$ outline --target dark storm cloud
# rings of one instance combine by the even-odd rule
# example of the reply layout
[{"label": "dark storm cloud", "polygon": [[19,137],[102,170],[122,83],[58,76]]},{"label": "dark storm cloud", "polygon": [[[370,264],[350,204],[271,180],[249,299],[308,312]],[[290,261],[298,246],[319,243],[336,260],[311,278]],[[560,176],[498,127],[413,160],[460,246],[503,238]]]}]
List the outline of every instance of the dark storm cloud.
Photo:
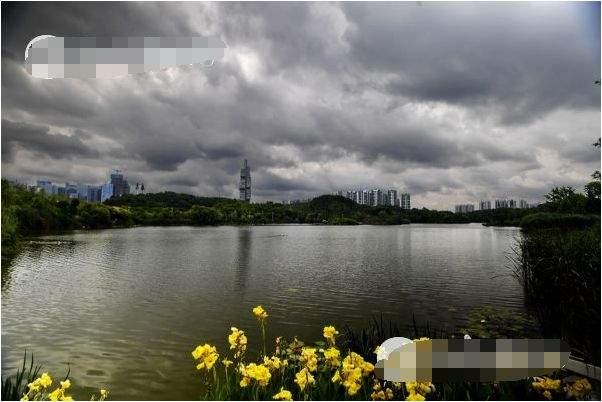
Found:
[{"label": "dark storm cloud", "polygon": [[[347,186],[392,186],[412,192],[418,202],[445,208],[457,198],[509,193],[530,198],[552,183],[586,178],[599,161],[599,154],[588,147],[600,129],[599,87],[592,84],[600,71],[599,38],[588,37],[575,10],[583,8],[580,4],[364,3],[54,3],[2,4],[2,167],[7,174],[32,180],[49,172],[65,181],[72,177],[74,163],[82,180],[98,180],[101,168],[123,167],[132,180],[143,181],[152,192],[167,189],[213,195],[235,196],[240,159],[247,158],[252,166],[255,196],[282,199],[301,198]],[[211,69],[187,66],[111,80],[41,80],[30,77],[21,66],[26,42],[40,34],[130,36],[219,34],[228,46],[226,57]],[[16,137],[18,130],[29,133]]]},{"label": "dark storm cloud", "polygon": [[256,183],[259,188],[264,188],[268,189],[272,193],[296,191],[310,191],[315,190],[315,185],[308,183],[302,181],[284,178],[278,176],[271,173],[265,173],[260,176]]},{"label": "dark storm cloud", "polygon": [[508,5],[488,3],[471,3],[461,7],[452,3],[398,3],[376,4],[368,9],[356,3],[345,3],[345,10],[353,21],[370,29],[358,29],[349,36],[355,58],[365,67],[394,75],[383,87],[392,94],[423,101],[437,101],[474,106],[485,104],[497,110],[503,124],[515,124],[528,122],[560,106],[600,108],[599,91],[591,84],[600,71],[599,53],[594,52],[584,38],[585,34],[573,6],[565,4],[551,5],[527,3]]},{"label": "dark storm cloud", "polygon": [[23,149],[34,152],[39,155],[44,155],[59,159],[71,159],[81,157],[90,158],[94,158],[99,156],[98,152],[90,148],[81,140],[88,136],[79,130],[72,135],[51,134],[49,128],[37,125],[15,122],[4,119],[3,118],[1,123],[2,131],[2,156],[3,160],[11,161],[15,152],[19,149]]}]

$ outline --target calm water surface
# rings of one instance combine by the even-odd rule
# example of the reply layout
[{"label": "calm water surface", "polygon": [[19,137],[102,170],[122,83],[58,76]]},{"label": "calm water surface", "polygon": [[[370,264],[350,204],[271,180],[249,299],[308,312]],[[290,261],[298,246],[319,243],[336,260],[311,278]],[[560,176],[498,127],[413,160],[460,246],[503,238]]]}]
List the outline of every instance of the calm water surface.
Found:
[{"label": "calm water surface", "polygon": [[40,238],[28,244],[19,256],[2,268],[2,374],[15,371],[25,349],[32,351],[47,370],[61,375],[70,366],[75,396],[86,400],[94,389],[109,388],[113,399],[199,399],[200,386],[189,352],[199,343],[209,342],[224,350],[228,331],[232,324],[247,331],[250,343],[259,346],[259,335],[250,308],[261,303],[269,312],[269,335],[297,335],[308,341],[319,339],[324,323],[364,325],[371,315],[383,313],[403,324],[415,316],[439,326],[456,326],[465,322],[470,308],[488,305],[524,311],[522,289],[512,276],[507,257],[519,229],[484,227],[478,224],[460,225],[412,225],[398,226],[323,226],[189,227],[148,227],[85,232]]}]

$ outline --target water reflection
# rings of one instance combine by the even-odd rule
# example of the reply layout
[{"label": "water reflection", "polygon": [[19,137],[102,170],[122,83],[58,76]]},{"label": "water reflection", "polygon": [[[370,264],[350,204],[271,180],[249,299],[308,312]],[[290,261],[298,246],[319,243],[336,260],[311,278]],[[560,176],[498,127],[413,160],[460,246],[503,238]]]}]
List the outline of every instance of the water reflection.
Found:
[{"label": "water reflection", "polygon": [[252,242],[252,236],[251,229],[247,227],[240,227],[238,230],[238,241],[237,245],[238,249],[238,257],[236,261],[237,263],[235,271],[236,275],[235,280],[235,289],[240,295],[244,297],[247,284],[250,267],[249,268],[250,263]]}]

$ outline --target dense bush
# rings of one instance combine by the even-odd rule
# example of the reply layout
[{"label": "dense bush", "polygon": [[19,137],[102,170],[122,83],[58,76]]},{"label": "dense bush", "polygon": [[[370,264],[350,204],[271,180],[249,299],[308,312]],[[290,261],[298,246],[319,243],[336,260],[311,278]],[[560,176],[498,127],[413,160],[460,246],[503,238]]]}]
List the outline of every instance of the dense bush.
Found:
[{"label": "dense bush", "polygon": [[111,227],[111,214],[108,208],[102,204],[88,203],[81,203],[78,207],[79,223],[84,228],[97,229]]},{"label": "dense bush", "polygon": [[600,305],[601,273],[600,224],[584,229],[533,229],[524,231],[516,249],[515,262],[516,273],[523,284],[528,302],[536,311],[546,337],[561,337],[570,344],[574,352],[599,365],[600,361]]},{"label": "dense bush", "polygon": [[551,213],[537,213],[525,216],[520,222],[520,226],[525,229],[548,228],[563,228],[567,229],[582,228],[586,228],[599,223],[600,221],[600,217],[596,215],[568,214]]},{"label": "dense bush", "polygon": [[197,205],[195,205],[187,211],[186,210],[185,216],[189,219],[191,223],[198,225],[217,225],[222,223],[223,219],[222,214],[216,210],[212,208],[205,207]]}]

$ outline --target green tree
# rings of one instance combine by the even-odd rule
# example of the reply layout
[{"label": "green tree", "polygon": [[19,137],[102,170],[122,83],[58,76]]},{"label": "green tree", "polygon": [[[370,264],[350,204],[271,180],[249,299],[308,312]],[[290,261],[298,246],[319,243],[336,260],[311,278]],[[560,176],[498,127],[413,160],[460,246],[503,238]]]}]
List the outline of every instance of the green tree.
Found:
[{"label": "green tree", "polygon": [[219,225],[222,221],[222,216],[219,212],[212,208],[196,205],[195,205],[186,212],[187,217],[193,224],[202,225]]},{"label": "green tree", "polygon": [[576,190],[570,186],[559,186],[561,187],[556,187],[552,189],[549,193],[544,196],[548,202],[559,202],[563,201],[577,193]]}]

